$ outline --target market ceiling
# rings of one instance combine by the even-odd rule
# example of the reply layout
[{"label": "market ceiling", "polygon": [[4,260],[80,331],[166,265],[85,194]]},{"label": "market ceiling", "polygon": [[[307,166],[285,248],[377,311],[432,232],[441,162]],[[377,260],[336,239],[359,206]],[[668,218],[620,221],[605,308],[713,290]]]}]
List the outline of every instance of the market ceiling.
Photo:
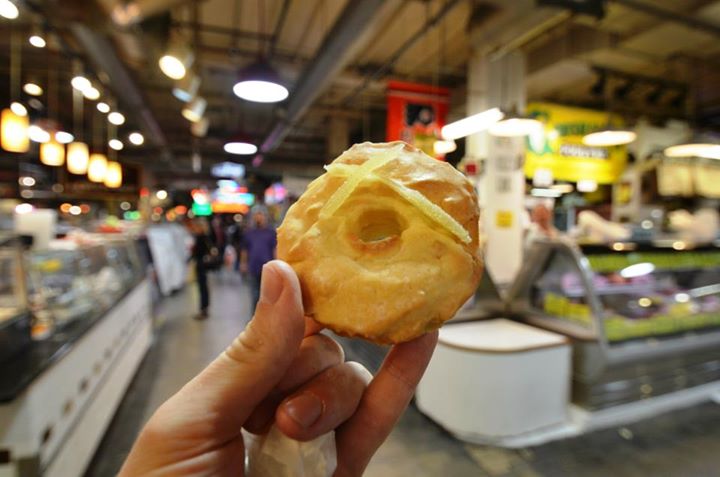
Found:
[{"label": "market ceiling", "polygon": [[[708,124],[720,124],[720,1],[686,0],[617,0],[605,2],[566,2],[591,8],[580,14],[542,1],[396,0],[354,2],[346,0],[138,0],[134,3],[116,0],[23,0],[18,20],[0,20],[0,100],[9,101],[9,57],[11,30],[22,38],[22,82],[32,78],[50,88],[38,100],[69,129],[73,123],[70,84],[79,60],[106,100],[114,100],[129,120],[119,128],[120,137],[138,129],[148,138],[140,148],[127,142],[120,159],[183,175],[192,171],[192,152],[202,155],[204,171],[214,162],[231,159],[251,165],[254,156],[229,156],[222,146],[240,134],[260,147],[263,159],[259,171],[314,175],[329,158],[327,147],[329,123],[337,118],[348,122],[351,140],[382,139],[384,132],[385,82],[390,79],[424,82],[453,88],[452,116],[463,116],[467,60],[473,46],[496,55],[520,48],[528,54],[528,98],[603,108],[611,97],[613,108],[634,117],[644,113],[654,118],[682,117]],[[198,94],[207,101],[208,133],[197,138],[190,134],[191,123],[180,113],[185,104],[172,95],[174,82],[160,71],[157,60],[171,47],[181,44],[194,51],[193,71],[201,78]],[[275,68],[291,92],[288,100],[275,104],[247,102],[232,94],[240,70],[262,57]],[[39,50],[26,41],[37,28],[55,32],[48,47]],[[86,131],[103,118],[86,114]],[[117,16],[134,4],[132,19]]]}]

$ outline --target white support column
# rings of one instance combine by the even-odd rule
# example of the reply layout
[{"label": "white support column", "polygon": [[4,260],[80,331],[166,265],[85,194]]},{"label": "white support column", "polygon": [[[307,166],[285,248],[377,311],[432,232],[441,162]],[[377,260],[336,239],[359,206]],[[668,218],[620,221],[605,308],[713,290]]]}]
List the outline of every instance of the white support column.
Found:
[{"label": "white support column", "polygon": [[[508,284],[514,279],[522,264],[523,244],[523,227],[525,180],[522,168],[525,151],[525,137],[509,138],[494,137],[486,134],[487,139],[487,152],[482,183],[483,208],[482,213],[483,229],[486,237],[485,260],[488,269],[498,284]],[[491,61],[487,61],[487,106],[492,107],[496,106],[506,111],[515,110],[522,113],[525,107],[525,73],[524,54],[517,52],[513,52]]]}]

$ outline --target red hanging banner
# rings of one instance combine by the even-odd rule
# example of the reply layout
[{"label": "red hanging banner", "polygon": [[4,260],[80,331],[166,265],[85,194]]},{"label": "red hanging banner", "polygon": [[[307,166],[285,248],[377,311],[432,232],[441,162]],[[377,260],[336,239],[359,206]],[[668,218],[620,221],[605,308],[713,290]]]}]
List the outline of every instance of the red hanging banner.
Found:
[{"label": "red hanging banner", "polygon": [[445,124],[449,102],[449,89],[422,84],[394,81],[389,81],[386,94],[387,104],[386,141],[402,140],[421,149],[427,154],[438,159],[444,160],[444,155],[437,155],[434,151],[434,143],[441,138],[441,129]]}]

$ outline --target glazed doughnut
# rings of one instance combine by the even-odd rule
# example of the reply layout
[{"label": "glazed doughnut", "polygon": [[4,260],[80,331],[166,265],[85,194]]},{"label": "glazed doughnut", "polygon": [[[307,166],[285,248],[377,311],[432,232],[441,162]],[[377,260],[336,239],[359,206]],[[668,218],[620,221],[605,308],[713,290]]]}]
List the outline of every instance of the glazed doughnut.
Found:
[{"label": "glazed doughnut", "polygon": [[278,257],[292,266],[300,280],[306,315],[341,335],[361,337],[377,343],[397,343],[407,341],[440,327],[474,292],[480,279],[482,266],[478,250],[478,211],[477,198],[472,184],[450,164],[431,158],[412,146],[399,142],[355,144],[325,168],[327,172],[312,182],[302,196],[288,211],[278,231]]}]

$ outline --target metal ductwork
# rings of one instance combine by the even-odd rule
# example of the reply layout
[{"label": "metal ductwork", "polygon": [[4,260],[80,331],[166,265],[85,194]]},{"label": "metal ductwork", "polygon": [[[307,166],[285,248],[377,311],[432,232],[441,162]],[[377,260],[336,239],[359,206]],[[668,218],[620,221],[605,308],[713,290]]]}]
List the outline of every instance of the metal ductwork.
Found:
[{"label": "metal ductwork", "polygon": [[128,26],[137,24],[149,17],[153,16],[171,9],[177,5],[188,2],[188,0],[134,0],[129,2],[119,1],[114,1],[110,11],[111,18],[118,26]]},{"label": "metal ductwork", "polygon": [[285,117],[276,125],[262,143],[260,153],[267,153],[275,149],[291,130],[293,123],[299,120],[306,110],[332,81],[337,74],[352,60],[358,50],[364,46],[383,22],[381,20],[399,5],[399,0],[386,1],[382,0],[349,1],[330,32],[326,36],[316,56],[303,72],[288,101]]},{"label": "metal ductwork", "polygon": [[130,75],[111,44],[106,37],[81,23],[73,23],[70,28],[74,36],[87,53],[92,62],[106,74],[125,107],[132,111],[139,121],[142,129],[151,144],[163,149],[163,158],[169,157],[168,143],[166,138],[153,114],[148,107],[139,88]]}]

